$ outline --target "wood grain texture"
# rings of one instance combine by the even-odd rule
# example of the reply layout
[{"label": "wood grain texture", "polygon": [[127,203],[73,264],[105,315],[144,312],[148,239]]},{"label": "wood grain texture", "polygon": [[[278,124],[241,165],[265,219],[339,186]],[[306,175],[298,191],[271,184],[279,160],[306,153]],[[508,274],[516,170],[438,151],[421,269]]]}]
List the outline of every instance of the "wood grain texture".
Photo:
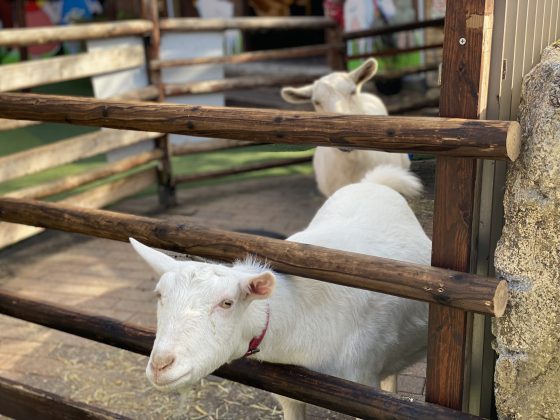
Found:
[{"label": "wood grain texture", "polygon": [[395,25],[379,28],[354,31],[344,33],[342,36],[344,40],[349,40],[358,38],[371,37],[418,29],[434,27],[443,27],[445,22],[444,18],[438,18],[427,20]]},{"label": "wood grain texture", "polygon": [[[223,366],[212,374],[251,386],[364,419],[408,419],[412,420],[459,419],[475,419],[476,417],[433,404],[424,403],[359,384],[299,367],[286,365],[278,365],[246,359],[240,359]],[[154,331],[100,316],[96,316],[63,307],[22,298],[15,294],[0,292],[0,313],[56,329],[147,356],[150,352],[155,336]]]},{"label": "wood grain texture", "polygon": [[138,67],[144,64],[144,54],[143,47],[139,45],[131,45],[71,55],[0,66],[0,91],[9,91],[34,87],[46,84],[77,79],[97,75]]},{"label": "wood grain texture", "polygon": [[221,170],[211,171],[200,173],[180,175],[181,174],[175,176],[175,181],[177,184],[181,183],[198,181],[218,178],[249,172],[287,166],[305,163],[310,163],[312,159],[311,157],[302,157],[298,158],[277,159],[269,162],[253,163],[238,166]]},{"label": "wood grain texture", "polygon": [[164,153],[160,150],[153,150],[146,152],[140,153],[97,168],[72,175],[68,175],[61,179],[29,187],[4,194],[5,197],[22,198],[34,198],[32,199],[42,198],[68,191],[83,185],[111,176],[116,175],[142,165],[161,158]]},{"label": "wood grain texture", "polygon": [[65,26],[4,29],[0,30],[0,46],[13,46],[40,45],[55,42],[86,40],[124,36],[137,35],[143,35],[150,31],[152,26],[150,21],[144,20],[129,20],[125,21],[102,23],[97,23],[75,24]]},{"label": "wood grain texture", "polygon": [[129,418],[118,414],[76,401],[71,400],[67,398],[5,378],[0,377],[0,414],[15,419],[68,420],[95,419],[129,419]]},{"label": "wood grain texture", "polygon": [[203,142],[187,143],[173,145],[172,150],[172,156],[178,156],[210,152],[235,148],[255,146],[259,145],[259,143],[224,139],[209,139]]},{"label": "wood grain texture", "polygon": [[444,155],[496,159],[516,159],[511,150],[519,150],[520,128],[518,122],[472,120],[445,118],[378,116],[366,116],[236,108],[123,102],[48,95],[0,93],[0,118],[35,120],[117,128],[172,133],[247,141],[287,144],[300,144],[378,150],[393,152],[427,152]]},{"label": "wood grain texture", "polygon": [[0,157],[0,182],[20,177],[96,155],[119,148],[135,144],[144,141],[157,138],[161,134],[150,132],[140,132],[116,130],[100,130],[95,132],[77,136],[53,143]]},{"label": "wood grain texture", "polygon": [[[446,11],[445,42],[443,59],[442,90],[440,104],[440,115],[447,117],[479,118],[482,110],[486,108],[491,27],[493,8],[493,0],[469,0],[462,2],[448,2]],[[436,193],[434,209],[434,225],[432,255],[432,265],[468,272],[470,268],[475,201],[477,164],[475,160],[442,157],[438,157],[436,171]],[[463,392],[465,369],[465,353],[467,345],[467,325],[468,315],[464,311],[430,304],[426,390],[426,400],[459,410],[463,408]],[[463,36],[466,40],[466,45],[461,45],[459,40]]]},{"label": "wood grain texture", "polygon": [[[152,168],[128,176],[72,196],[59,202],[87,208],[101,208],[142,191],[153,185],[157,182],[157,172]],[[44,228],[2,222],[0,225],[0,248],[8,246],[35,235],[42,232]]]},{"label": "wood grain texture", "polygon": [[168,68],[182,66],[208,64],[235,64],[260,61],[321,56],[325,55],[333,47],[329,44],[321,44],[309,46],[288,48],[260,51],[254,51],[225,56],[203,57],[185,58],[181,59],[153,60],[150,63],[150,68],[155,69]]},{"label": "wood grain texture", "polygon": [[133,237],[150,246],[219,260],[230,261],[245,258],[249,253],[268,263],[271,267],[287,273],[325,281],[434,303],[500,316],[508,296],[504,295],[505,281],[427,266],[303,244],[220,230],[192,224],[179,224],[148,218],[105,211],[81,208],[65,204],[10,198],[0,198],[0,220],[78,233],[127,242],[129,237]]},{"label": "wood grain texture", "polygon": [[224,92],[243,89],[251,89],[259,87],[268,87],[281,86],[293,84],[303,84],[310,83],[317,79],[317,75],[301,74],[296,75],[265,75],[243,76],[221,79],[198,81],[179,84],[164,84],[165,96],[178,96],[188,94],[204,94],[218,92]]},{"label": "wood grain texture", "polygon": [[275,30],[314,29],[322,29],[337,26],[334,21],[325,17],[314,17],[291,16],[287,17],[241,17],[226,19],[217,19],[209,18],[205,19],[189,18],[182,18],[160,19],[160,27],[162,31],[177,32],[225,31],[231,29],[237,29],[245,31]]}]

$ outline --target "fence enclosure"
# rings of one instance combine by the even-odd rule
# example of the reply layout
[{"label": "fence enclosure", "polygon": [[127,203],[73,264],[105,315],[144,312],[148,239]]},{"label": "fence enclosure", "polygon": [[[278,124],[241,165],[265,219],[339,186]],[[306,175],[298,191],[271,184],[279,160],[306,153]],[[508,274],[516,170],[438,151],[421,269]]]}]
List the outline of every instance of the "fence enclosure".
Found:
[{"label": "fence enclosure", "polygon": [[[72,177],[16,192],[0,199],[0,220],[29,226],[2,224],[0,230],[16,229],[3,246],[46,227],[118,240],[134,236],[146,243],[161,248],[228,261],[248,253],[264,256],[279,270],[316,279],[430,302],[429,337],[426,403],[412,402],[371,388],[299,368],[238,361],[216,372],[219,376],[364,418],[466,418],[464,392],[469,345],[470,311],[499,317],[505,309],[508,295],[504,281],[465,273],[471,272],[474,227],[477,222],[480,193],[478,159],[512,161],[519,156],[521,130],[516,122],[478,120],[486,110],[489,79],[495,74],[490,65],[494,8],[492,0],[448,1],[445,31],[441,118],[380,117],[340,115],[324,118],[312,113],[122,102],[123,99],[162,100],[173,94],[211,92],[246,85],[244,80],[173,85],[162,83],[160,70],[176,66],[232,62],[327,54],[334,68],[342,64],[340,40],[361,36],[379,35],[376,31],[342,36],[332,31],[332,23],[323,19],[291,20],[289,25],[321,27],[328,32],[329,44],[267,52],[244,53],[237,56],[182,60],[161,60],[157,48],[162,31],[206,30],[275,28],[282,20],[239,19],[207,22],[185,19],[157,19],[154,1],[143,1],[145,20],[107,26],[84,25],[77,33],[73,28],[55,29],[42,40],[104,37],[114,35],[150,36],[149,59],[150,85],[110,100],[10,93],[0,93],[0,118],[0,127],[14,127],[13,118],[20,126],[45,121],[111,128],[65,140],[62,146],[56,143],[3,158],[12,169],[0,172],[0,180],[26,175],[38,156],[49,156],[42,169],[147,140],[157,142],[155,149]],[[201,178],[172,173],[169,161],[171,154],[196,153],[261,143],[279,143],[350,147],[399,152],[428,151],[437,155],[437,165],[432,268],[314,247],[299,248],[296,244],[198,227],[184,230],[152,219],[54,203],[36,202],[29,198],[43,198],[151,162],[160,161],[158,168],[153,166],[84,194],[81,207],[101,207],[114,200],[158,182],[161,202],[172,205],[174,184]],[[140,353],[149,354],[154,333],[115,321],[0,293],[0,313],[9,315]],[[23,78],[3,90],[15,90],[66,78],[83,77],[143,65],[145,61],[109,60],[98,72],[53,66],[53,71],[34,79]],[[172,147],[163,133],[187,134],[219,138],[209,142]],[[28,45],[38,40],[1,31],[0,45]],[[30,391],[5,410],[16,410],[19,403],[34,394]],[[286,82],[272,78],[252,85]],[[423,27],[442,25],[439,20],[422,23]],[[8,395],[12,386],[0,387],[0,395]],[[21,69],[28,71],[34,63],[23,63]],[[289,249],[290,260],[278,257]],[[88,52],[75,60],[91,60]],[[109,56],[116,52],[105,52],[99,56]],[[199,176],[220,176],[230,172]],[[214,247],[217,242],[229,247]],[[413,29],[404,25],[399,30]]]}]

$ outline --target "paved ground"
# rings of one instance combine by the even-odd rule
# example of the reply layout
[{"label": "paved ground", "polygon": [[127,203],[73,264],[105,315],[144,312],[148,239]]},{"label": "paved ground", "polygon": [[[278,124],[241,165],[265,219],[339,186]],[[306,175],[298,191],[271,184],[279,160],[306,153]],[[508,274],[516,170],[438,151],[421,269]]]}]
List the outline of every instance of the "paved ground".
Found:
[{"label": "paved ground", "polygon": [[[135,418],[148,419],[170,418],[259,419],[276,419],[281,417],[278,405],[267,393],[213,377],[182,395],[158,393],[151,389],[144,374],[147,358],[0,315],[0,375],[12,379]],[[28,297],[77,308],[145,326],[154,326],[155,310],[152,291],[156,280],[127,244],[63,233],[49,232],[0,253],[0,288]],[[180,206],[156,217],[185,221],[192,219],[226,229],[265,229],[288,235],[303,228],[323,201],[310,177],[295,175],[226,184],[214,187],[180,191]],[[418,399],[423,399],[425,363],[420,363],[403,372],[398,381],[398,392]],[[127,201],[117,206],[118,210],[134,213],[153,213],[156,208],[156,200],[152,197]],[[424,199],[412,203],[425,228],[431,236],[431,211],[433,190],[429,187]],[[433,164],[426,162],[416,166],[429,186],[433,185]],[[317,409],[312,412],[315,418],[343,419],[347,417]]]}]

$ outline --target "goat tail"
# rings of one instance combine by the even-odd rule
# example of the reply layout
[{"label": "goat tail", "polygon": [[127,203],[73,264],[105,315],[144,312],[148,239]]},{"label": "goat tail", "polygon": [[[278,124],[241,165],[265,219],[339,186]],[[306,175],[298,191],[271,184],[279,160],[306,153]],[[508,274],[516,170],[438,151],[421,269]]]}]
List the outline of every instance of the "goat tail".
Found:
[{"label": "goat tail", "polygon": [[417,196],[422,192],[423,188],[421,181],[418,177],[407,169],[399,166],[391,165],[380,165],[367,173],[362,181],[386,186],[398,192],[407,198],[412,198]]}]

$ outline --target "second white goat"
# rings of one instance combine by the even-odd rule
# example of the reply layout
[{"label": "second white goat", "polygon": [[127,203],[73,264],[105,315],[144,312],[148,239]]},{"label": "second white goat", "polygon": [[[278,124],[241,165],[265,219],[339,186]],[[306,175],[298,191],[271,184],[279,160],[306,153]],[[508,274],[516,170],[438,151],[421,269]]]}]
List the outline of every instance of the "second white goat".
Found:
[{"label": "second white goat", "polygon": [[[281,92],[282,97],[289,103],[303,103],[312,102],[316,112],[365,115],[388,115],[387,110],[381,99],[372,94],[361,92],[363,84],[376,74],[378,66],[376,59],[370,58],[363,63],[360,67],[350,72],[333,72],[317,80],[312,84],[298,88],[288,87],[283,88]],[[345,185],[360,181],[368,171],[381,164],[387,164],[399,166],[408,169],[410,166],[409,155],[376,151],[356,150],[349,152],[329,147],[317,147],[313,160],[313,167],[318,188],[322,194],[328,197]]]}]

